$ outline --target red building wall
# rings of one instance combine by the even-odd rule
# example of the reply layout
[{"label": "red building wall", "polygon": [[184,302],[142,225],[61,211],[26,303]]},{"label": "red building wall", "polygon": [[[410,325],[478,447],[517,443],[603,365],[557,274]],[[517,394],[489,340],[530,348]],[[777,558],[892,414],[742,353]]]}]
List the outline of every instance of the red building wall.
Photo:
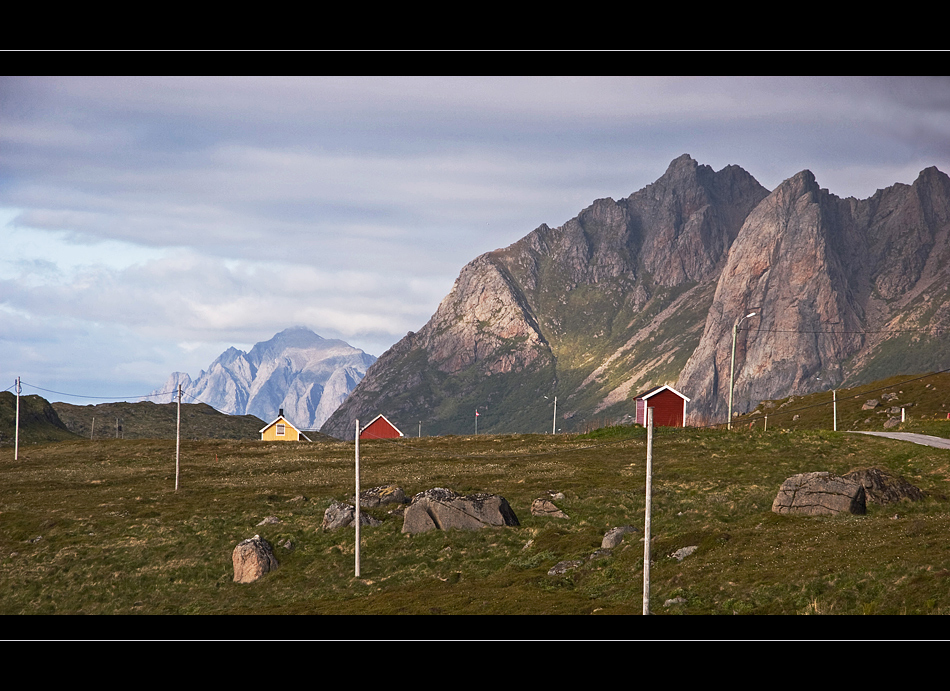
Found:
[{"label": "red building wall", "polygon": [[684,426],[684,399],[668,389],[646,399],[637,399],[637,423],[645,426],[645,407],[654,407],[653,418],[653,426]]},{"label": "red building wall", "polygon": [[360,435],[360,439],[391,439],[400,437],[399,431],[397,430],[383,418],[378,418],[363,430]]}]

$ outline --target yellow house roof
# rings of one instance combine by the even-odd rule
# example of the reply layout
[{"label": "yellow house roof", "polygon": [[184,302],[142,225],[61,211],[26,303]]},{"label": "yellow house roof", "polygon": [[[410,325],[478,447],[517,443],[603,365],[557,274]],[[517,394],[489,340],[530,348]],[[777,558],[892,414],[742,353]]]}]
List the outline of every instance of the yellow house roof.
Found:
[{"label": "yellow house roof", "polygon": [[278,417],[259,431],[261,433],[262,433],[279,422],[283,421],[286,424],[293,428],[294,430],[299,432],[298,428],[291,423],[283,416],[279,415]]}]

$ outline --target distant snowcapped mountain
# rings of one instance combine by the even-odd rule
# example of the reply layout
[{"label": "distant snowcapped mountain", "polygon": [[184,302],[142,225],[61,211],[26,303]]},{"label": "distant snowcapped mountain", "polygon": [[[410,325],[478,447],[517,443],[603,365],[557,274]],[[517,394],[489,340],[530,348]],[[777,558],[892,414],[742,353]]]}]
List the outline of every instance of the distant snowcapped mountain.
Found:
[{"label": "distant snowcapped mountain", "polygon": [[293,327],[276,334],[272,339],[258,343],[247,353],[231,346],[194,380],[186,373],[175,371],[154,394],[169,392],[152,399],[159,403],[174,401],[179,383],[185,395],[183,402],[193,402],[197,399],[229,414],[252,414],[266,421],[274,420],[280,408],[292,423],[303,429],[318,429],[342,403],[363,377],[377,358],[340,340],[325,339],[305,327]]}]

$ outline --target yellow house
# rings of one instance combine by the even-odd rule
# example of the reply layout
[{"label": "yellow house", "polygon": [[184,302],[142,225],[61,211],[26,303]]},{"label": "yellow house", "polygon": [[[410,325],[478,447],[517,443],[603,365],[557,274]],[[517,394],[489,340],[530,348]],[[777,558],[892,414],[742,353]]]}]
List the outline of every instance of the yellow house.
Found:
[{"label": "yellow house", "polygon": [[299,430],[284,417],[283,409],[280,409],[278,417],[266,426],[260,430],[262,441],[310,441],[310,439]]}]

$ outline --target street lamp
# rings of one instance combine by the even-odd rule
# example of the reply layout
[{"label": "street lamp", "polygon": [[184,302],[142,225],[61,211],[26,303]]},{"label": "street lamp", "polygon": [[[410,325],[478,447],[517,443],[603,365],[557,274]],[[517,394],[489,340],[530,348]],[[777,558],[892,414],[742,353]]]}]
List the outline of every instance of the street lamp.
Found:
[{"label": "street lamp", "polygon": [[730,374],[730,384],[729,397],[728,414],[727,429],[731,431],[731,426],[733,399],[734,371],[736,342],[737,332],[739,324],[745,319],[756,316],[756,312],[751,312],[735,322],[733,329],[732,350]]}]

